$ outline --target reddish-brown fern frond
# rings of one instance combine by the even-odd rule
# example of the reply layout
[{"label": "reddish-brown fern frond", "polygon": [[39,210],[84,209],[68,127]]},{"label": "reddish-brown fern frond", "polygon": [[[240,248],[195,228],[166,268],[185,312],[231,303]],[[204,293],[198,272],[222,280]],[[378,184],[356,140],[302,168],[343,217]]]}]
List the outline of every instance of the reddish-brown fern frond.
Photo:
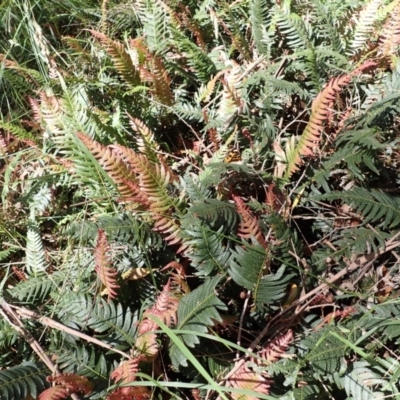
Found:
[{"label": "reddish-brown fern frond", "polygon": [[[174,296],[170,290],[170,281],[164,286],[163,290],[158,297],[155,304],[144,312],[144,318],[148,318],[149,315],[154,316],[160,319],[164,323],[169,327],[172,323],[177,324],[177,316],[176,314],[179,303],[179,299]],[[139,327],[139,332],[143,333],[140,328]]]},{"label": "reddish-brown fern frond", "polygon": [[[228,379],[227,386],[229,387],[248,390],[257,393],[268,395],[271,384],[271,380],[268,379],[260,374],[253,371],[244,363],[235,373],[235,374]],[[234,392],[230,394],[233,400],[241,400],[245,398],[248,400],[258,400],[258,397],[249,395],[244,396],[243,394],[235,393]]]},{"label": "reddish-brown fern frond", "polygon": [[170,290],[170,282],[164,286],[163,290],[158,297],[155,304],[146,310],[143,315],[143,320],[140,322],[138,330],[140,335],[134,345],[147,357],[154,357],[158,351],[158,347],[156,341],[156,335],[151,332],[156,330],[160,327],[154,320],[149,318],[149,316],[154,316],[160,319],[164,323],[169,327],[172,323],[177,324],[177,314],[176,316],[179,301]]},{"label": "reddish-brown fern frond", "polygon": [[12,269],[13,272],[18,279],[18,280],[22,281],[26,281],[27,279],[26,275],[25,274],[21,269],[16,266],[13,266]]},{"label": "reddish-brown fern frond", "polygon": [[139,67],[141,79],[144,81],[149,82],[153,89],[153,93],[162,104],[171,105],[173,102],[173,94],[170,88],[171,80],[162,60],[160,57],[151,53],[142,39],[141,37],[130,41],[130,45],[137,50],[139,60],[141,61]]},{"label": "reddish-brown fern frond", "polygon": [[72,392],[77,392],[85,394],[83,395],[88,395],[92,392],[93,388],[93,384],[86,377],[73,374],[61,374],[54,377],[51,376],[47,378],[47,380],[68,389]]},{"label": "reddish-brown fern frond", "polygon": [[296,147],[288,159],[288,163],[285,176],[288,178],[297,170],[302,162],[301,156],[312,157],[314,154],[314,147],[318,147],[321,139],[321,134],[324,128],[324,124],[329,114],[329,106],[334,99],[336,95],[342,88],[351,82],[351,75],[347,74],[331,79],[325,88],[317,95],[312,104],[311,115],[308,123]]},{"label": "reddish-brown fern frond", "polygon": [[120,289],[116,279],[117,273],[116,269],[111,267],[111,260],[109,255],[110,247],[109,247],[105,232],[99,228],[95,252],[95,270],[98,275],[100,280],[104,285],[108,295],[108,300],[116,297],[117,295],[116,289]]},{"label": "reddish-brown fern frond", "polygon": [[263,358],[266,363],[273,363],[277,361],[281,358],[287,357],[285,354],[289,346],[293,339],[293,331],[289,329],[286,333],[279,336],[274,339],[270,342],[268,344],[260,353],[259,351],[259,356]]},{"label": "reddish-brown fern frond", "polygon": [[137,153],[130,149],[120,145],[112,146],[118,153],[122,159],[130,165],[132,169],[137,175],[137,180],[141,189],[146,195],[148,199],[148,208],[155,222],[154,229],[166,235],[164,240],[171,245],[180,242],[180,228],[171,213],[176,209],[177,201],[173,199],[167,189],[168,184],[173,180],[170,170],[165,168],[163,165],[152,164],[146,156]]},{"label": "reddish-brown fern frond", "polygon": [[81,132],[77,132],[77,135],[84,144],[96,159],[101,166],[105,170],[117,187],[120,193],[123,198],[129,198],[137,196],[139,193],[134,186],[126,182],[134,182],[136,178],[135,174],[129,166],[125,164],[121,158],[113,150],[111,146],[106,147],[97,142]]},{"label": "reddish-brown fern frond", "polygon": [[147,387],[141,386],[137,386],[133,387],[125,387],[117,389],[107,396],[106,400],[147,400],[151,398],[151,391]]},{"label": "reddish-brown fern frond", "polygon": [[130,124],[133,130],[137,132],[141,137],[135,137],[137,148],[138,146],[139,153],[146,154],[148,155],[150,149],[154,151],[158,150],[159,146],[154,139],[154,132],[142,121],[137,118],[133,118],[132,116],[128,114]]},{"label": "reddish-brown fern frond", "polygon": [[100,32],[93,30],[88,30],[94,37],[100,41],[104,48],[111,58],[116,69],[121,76],[127,83],[131,85],[136,86],[141,82],[139,74],[130,56],[122,43],[113,40],[109,38],[104,34]]},{"label": "reddish-brown fern frond", "polygon": [[262,247],[267,248],[268,246],[263,236],[262,232],[260,228],[258,219],[252,215],[248,207],[244,202],[240,196],[233,195],[233,199],[235,203],[237,211],[241,218],[238,230],[238,236],[247,239],[254,237],[259,242]]},{"label": "reddish-brown fern frond", "polygon": [[39,400],[61,400],[65,399],[70,396],[70,394],[69,390],[64,387],[60,386],[56,386],[47,389],[42,392],[39,396]]},{"label": "reddish-brown fern frond", "polygon": [[137,372],[139,371],[139,365],[140,357],[136,357],[127,361],[122,362],[120,366],[118,367],[111,373],[110,378],[116,382],[123,383],[127,383],[135,381]]}]

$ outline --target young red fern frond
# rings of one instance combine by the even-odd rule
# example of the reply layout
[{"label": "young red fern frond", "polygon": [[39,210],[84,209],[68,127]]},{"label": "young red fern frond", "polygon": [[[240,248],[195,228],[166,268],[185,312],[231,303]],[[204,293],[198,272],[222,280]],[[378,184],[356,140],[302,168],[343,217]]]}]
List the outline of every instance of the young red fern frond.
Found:
[{"label": "young red fern frond", "polygon": [[138,329],[140,335],[136,341],[135,346],[137,348],[147,357],[154,357],[158,351],[158,347],[156,341],[157,337],[153,332],[159,328],[157,322],[148,317],[155,316],[168,326],[171,326],[172,323],[177,324],[177,309],[179,304],[179,300],[173,294],[170,289],[170,281],[164,286],[163,290],[158,297],[155,304],[146,310],[143,315],[143,319],[140,323]]},{"label": "young red fern frond", "polygon": [[259,356],[263,358],[267,364],[273,363],[277,361],[281,358],[288,357],[285,354],[289,346],[293,339],[293,331],[289,329],[286,333],[279,336],[275,338],[271,341],[268,344],[264,349],[259,352]]},{"label": "young red fern frond", "polygon": [[76,132],[79,138],[92,154],[107,173],[115,184],[122,197],[135,197],[138,193],[133,186],[126,183],[130,181],[135,182],[136,177],[135,174],[129,166],[125,164],[111,146],[106,147],[81,132]]},{"label": "young red fern frond", "polygon": [[135,152],[133,150],[120,145],[115,145],[113,148],[125,162],[129,164],[134,172],[137,174],[137,180],[141,190],[148,198],[148,208],[155,222],[154,227],[155,230],[167,235],[164,240],[171,245],[181,242],[180,233],[180,227],[171,214],[177,207],[178,203],[170,194],[167,189],[168,185],[174,178],[170,170],[163,165],[152,164],[146,156]]},{"label": "young red fern frond", "polygon": [[107,396],[106,400],[147,400],[151,398],[151,391],[147,387],[141,386],[136,386],[134,387],[125,387],[116,389],[112,393]]},{"label": "young red fern frond", "polygon": [[110,378],[117,382],[123,383],[127,383],[135,381],[137,372],[139,371],[139,367],[140,357],[136,357],[134,358],[123,362],[111,373]]},{"label": "young red fern frond", "polygon": [[297,145],[288,157],[288,165],[287,165],[285,177],[289,178],[293,173],[299,169],[299,166],[302,162],[301,156],[313,157],[314,153],[313,147],[318,147],[321,140],[321,134],[324,128],[324,124],[329,114],[329,106],[332,101],[334,101],[336,94],[345,86],[351,82],[351,74],[347,74],[331,79],[325,88],[317,95],[312,104],[311,115],[308,123]]},{"label": "young red fern frond", "polygon": [[52,387],[42,392],[39,397],[39,400],[60,400],[65,399],[69,397],[71,393],[81,393],[85,395],[89,395],[93,389],[93,384],[85,377],[73,374],[62,374],[55,377],[51,376],[47,377],[47,381],[55,383],[57,386]]},{"label": "young red fern frond", "polygon": [[[245,363],[228,379],[227,386],[230,387],[240,389],[245,389],[257,393],[268,395],[270,387],[272,382],[268,379],[260,374],[253,371]],[[230,394],[233,400],[238,400],[244,399],[243,394],[235,393],[234,392]],[[246,400],[258,400],[257,396],[246,395]]]},{"label": "young red fern frond", "polygon": [[139,73],[134,64],[133,63],[132,59],[126,50],[123,44],[117,41],[112,40],[102,33],[94,30],[88,30],[94,37],[100,41],[106,51],[110,56],[116,69],[121,76],[125,81],[127,83],[133,86],[137,86],[141,82]]},{"label": "young red fern frond", "polygon": [[108,294],[108,301],[111,299],[116,297],[117,295],[116,289],[120,289],[116,279],[117,273],[116,269],[111,267],[111,261],[109,253],[110,249],[106,236],[105,232],[99,228],[95,252],[95,270],[100,280],[103,284]]},{"label": "young red fern frond", "polygon": [[70,394],[69,390],[64,387],[60,386],[54,386],[43,391],[39,396],[39,400],[61,400],[65,399],[70,396]]},{"label": "young red fern frond", "polygon": [[240,196],[233,195],[233,199],[235,203],[237,211],[241,218],[238,230],[238,236],[245,239],[249,239],[252,237],[256,238],[256,239],[262,247],[267,248],[268,246],[263,236],[262,232],[260,228],[258,219],[252,215],[248,206],[244,202]]},{"label": "young red fern frond", "polygon": [[78,392],[87,395],[91,393],[93,389],[93,384],[85,377],[74,374],[70,374],[61,374],[57,376],[53,377],[51,376],[47,378],[48,381],[64,387],[68,389],[72,392]]}]

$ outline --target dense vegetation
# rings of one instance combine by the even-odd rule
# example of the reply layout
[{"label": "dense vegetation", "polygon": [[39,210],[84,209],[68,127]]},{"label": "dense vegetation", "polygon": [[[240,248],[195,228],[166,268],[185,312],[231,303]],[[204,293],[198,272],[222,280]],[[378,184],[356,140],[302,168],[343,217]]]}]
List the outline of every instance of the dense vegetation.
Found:
[{"label": "dense vegetation", "polygon": [[119,399],[357,399],[400,398],[400,302],[399,298],[400,240],[400,113],[400,0],[294,0],[182,1],[5,0],[0,3],[0,149],[1,153],[0,270],[0,400]]}]

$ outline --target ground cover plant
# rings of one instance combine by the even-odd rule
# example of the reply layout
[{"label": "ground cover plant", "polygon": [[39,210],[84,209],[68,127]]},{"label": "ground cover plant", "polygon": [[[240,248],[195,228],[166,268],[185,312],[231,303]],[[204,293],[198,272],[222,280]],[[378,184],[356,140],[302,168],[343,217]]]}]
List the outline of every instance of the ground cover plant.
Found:
[{"label": "ground cover plant", "polygon": [[400,310],[399,293],[400,241],[399,152],[400,66],[400,1],[377,0],[248,1],[68,1],[64,2],[11,0],[0,3],[0,149],[1,153],[0,270],[0,400],[121,399],[359,399],[400,398]]}]

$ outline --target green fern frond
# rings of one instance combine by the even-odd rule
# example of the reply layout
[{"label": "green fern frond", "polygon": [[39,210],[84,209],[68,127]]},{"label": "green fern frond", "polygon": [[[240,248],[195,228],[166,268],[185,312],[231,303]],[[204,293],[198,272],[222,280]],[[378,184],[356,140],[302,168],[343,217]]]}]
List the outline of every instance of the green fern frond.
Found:
[{"label": "green fern frond", "polygon": [[382,0],[370,0],[365,6],[363,10],[360,12],[359,17],[357,23],[355,27],[353,39],[349,46],[348,53],[356,52],[360,51],[364,45],[371,36],[373,32],[375,23],[379,15],[378,10],[382,4]]},{"label": "green fern frond", "polygon": [[[215,289],[221,277],[216,277],[206,281],[196,289],[182,298],[179,304],[177,312],[178,320],[177,329],[191,330],[194,334],[186,334],[182,335],[182,339],[188,347],[193,347],[200,342],[195,332],[207,332],[209,326],[213,326],[215,321],[221,320],[218,310],[226,310],[225,304],[219,300],[215,293]],[[170,355],[172,363],[177,370],[180,365],[187,366],[187,360],[185,356],[174,343],[170,348]]]},{"label": "green fern frond", "polygon": [[34,277],[44,273],[46,271],[47,265],[45,252],[41,236],[39,227],[35,220],[31,220],[28,227],[27,231],[26,246],[26,272],[30,275]]},{"label": "green fern frond", "polygon": [[380,222],[383,228],[392,228],[398,226],[400,223],[400,199],[396,197],[388,195],[381,191],[355,187],[353,190],[345,192],[340,192],[334,191],[328,194],[312,197],[316,200],[328,200],[332,201],[336,200],[340,200],[351,206],[364,217],[363,223]]},{"label": "green fern frond", "polygon": [[252,0],[249,7],[250,15],[250,24],[252,31],[252,35],[259,54],[267,57],[268,60],[271,50],[271,46],[273,42],[273,36],[269,33],[270,21],[271,18],[269,14],[268,4],[266,0]]},{"label": "green fern frond", "polygon": [[270,273],[268,266],[269,256],[263,247],[246,244],[244,247],[236,246],[236,250],[232,250],[233,258],[230,263],[229,274],[234,281],[239,285],[247,289],[252,291],[252,295],[256,304],[260,307],[264,304],[272,304],[277,302],[286,296],[286,288],[295,274],[285,272],[286,268],[283,266],[274,274]]},{"label": "green fern frond", "polygon": [[108,375],[112,367],[107,362],[105,355],[97,351],[93,348],[83,346],[76,343],[72,346],[66,343],[62,348],[58,349],[59,354],[58,355],[57,363],[60,369],[65,373],[72,373],[88,377],[89,378],[96,378],[104,381],[108,379]]},{"label": "green fern frond", "polygon": [[2,400],[8,400],[23,399],[29,396],[36,398],[48,385],[46,378],[49,372],[47,368],[40,365],[36,365],[32,363],[25,363],[21,365],[12,367],[6,370],[0,371],[0,391]]},{"label": "green fern frond", "polygon": [[218,200],[214,199],[207,199],[202,202],[195,202],[191,208],[187,211],[190,213],[196,218],[198,218],[202,221],[206,222],[210,227],[217,229],[223,224],[225,230],[231,230],[237,225],[239,221],[239,217],[233,204]]},{"label": "green fern frond", "polygon": [[383,394],[385,393],[374,390],[376,387],[385,386],[386,382],[380,375],[372,370],[368,362],[362,361],[356,362],[351,366],[351,371],[347,373],[342,379],[344,388],[348,396],[352,396],[356,399],[365,400],[373,400],[385,395]]},{"label": "green fern frond", "polygon": [[173,33],[175,40],[176,45],[181,52],[184,53],[187,60],[188,65],[192,68],[200,82],[207,84],[210,80],[217,72],[216,66],[215,65],[208,55],[188,39],[178,30],[174,29]]},{"label": "green fern frond", "polygon": [[[225,272],[229,263],[229,259],[231,258],[230,245],[224,242],[224,226],[221,226],[218,231],[213,231],[208,227],[198,223],[194,223],[190,220],[187,221],[187,226],[183,225],[185,236],[184,244],[190,247],[185,254],[192,262],[193,265],[196,269],[198,275],[208,276],[215,270],[220,271],[221,273]],[[186,234],[189,238],[186,239]]]},{"label": "green fern frond", "polygon": [[129,309],[124,309],[121,303],[108,302],[101,298],[96,298],[94,302],[89,296],[73,293],[65,293],[57,307],[58,317],[61,322],[75,329],[91,329],[96,332],[99,338],[121,350],[132,347],[135,339],[137,315],[133,314]]}]

